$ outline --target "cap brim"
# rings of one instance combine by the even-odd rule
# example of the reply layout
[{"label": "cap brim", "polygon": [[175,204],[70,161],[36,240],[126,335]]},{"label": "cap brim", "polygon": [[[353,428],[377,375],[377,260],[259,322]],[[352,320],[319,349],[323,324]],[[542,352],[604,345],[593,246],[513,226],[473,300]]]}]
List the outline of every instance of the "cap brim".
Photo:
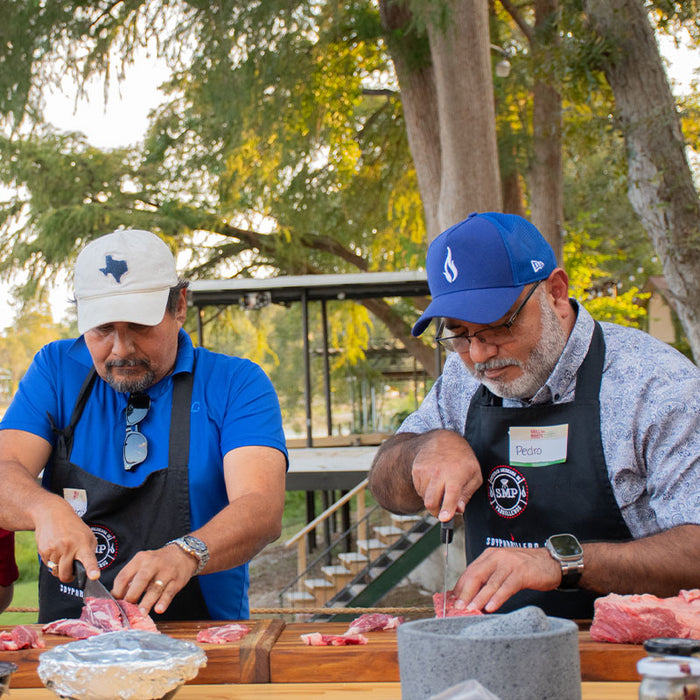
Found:
[{"label": "cap brim", "polygon": [[146,292],[137,292],[130,294],[116,294],[77,300],[78,328],[80,335],[98,326],[116,322],[126,322],[149,326],[154,326],[160,323],[164,317],[170,288]]},{"label": "cap brim", "polygon": [[516,287],[464,290],[443,294],[433,299],[425,311],[414,325],[411,334],[416,337],[423,333],[433,318],[452,318],[469,323],[484,324],[492,323],[500,319],[507,313],[522,291],[525,285]]}]

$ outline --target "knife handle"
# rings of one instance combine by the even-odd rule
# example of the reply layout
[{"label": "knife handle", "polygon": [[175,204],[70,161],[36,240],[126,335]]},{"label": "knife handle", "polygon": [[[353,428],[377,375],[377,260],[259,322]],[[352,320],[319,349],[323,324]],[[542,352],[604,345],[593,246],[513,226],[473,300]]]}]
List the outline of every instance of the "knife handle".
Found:
[{"label": "knife handle", "polygon": [[441,523],[440,535],[442,543],[447,544],[451,543],[453,538],[454,530],[454,517],[446,521]]},{"label": "knife handle", "polygon": [[78,587],[82,590],[84,590],[86,584],[87,578],[86,570],[82,562],[76,559],[73,563],[73,571],[75,580]]}]

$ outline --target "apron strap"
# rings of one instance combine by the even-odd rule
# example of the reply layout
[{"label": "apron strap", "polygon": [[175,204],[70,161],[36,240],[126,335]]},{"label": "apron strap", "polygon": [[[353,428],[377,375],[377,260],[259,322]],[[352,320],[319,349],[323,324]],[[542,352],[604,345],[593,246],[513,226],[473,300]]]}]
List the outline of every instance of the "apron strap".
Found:
[{"label": "apron strap", "polygon": [[183,372],[173,376],[173,387],[170,428],[168,469],[172,478],[182,485],[172,494],[176,501],[175,506],[188,525],[188,532],[190,523],[189,512],[189,480],[188,467],[189,461],[191,402],[194,366],[192,372]]},{"label": "apron strap", "polygon": [[600,380],[602,375],[605,357],[605,343],[602,328],[596,320],[588,351],[577,373],[575,393],[577,400],[598,401],[600,392]]}]

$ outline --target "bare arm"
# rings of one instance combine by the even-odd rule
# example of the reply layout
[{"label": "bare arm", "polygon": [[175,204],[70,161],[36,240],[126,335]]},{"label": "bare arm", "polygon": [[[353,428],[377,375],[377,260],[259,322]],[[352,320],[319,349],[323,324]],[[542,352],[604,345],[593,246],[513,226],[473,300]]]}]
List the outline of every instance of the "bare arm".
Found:
[{"label": "bare arm", "polygon": [[446,520],[463,511],[467,502],[482,483],[480,467],[470,446],[462,436],[454,432],[440,429],[421,434],[413,433],[400,433],[388,439],[377,452],[369,474],[369,487],[376,500],[386,509],[398,513],[410,513],[419,511],[424,507],[442,520]]},{"label": "bare arm", "polygon": [[38,552],[44,563],[50,560],[59,564],[58,575],[65,582],[72,580],[73,559],[78,558],[83,562],[90,578],[99,578],[99,569],[95,555],[95,538],[89,527],[79,518],[65,499],[44,489],[37,481],[38,476],[49,460],[52,446],[44,439],[28,432],[16,430],[0,430],[0,500],[3,505],[0,511],[0,526],[13,530],[34,530]]},{"label": "bare arm", "polygon": [[[603,594],[632,594],[649,593],[662,597],[676,596],[679,590],[697,588],[700,583],[700,525],[684,525],[652,536],[629,542],[607,543],[584,543],[584,570],[580,583],[581,587]],[[556,589],[561,581],[561,569],[545,549],[489,548],[469,565],[456,584],[454,592],[463,602],[460,607],[469,605],[493,613],[509,598],[520,590],[527,589],[546,591]]]},{"label": "bare arm", "polygon": [[[240,565],[248,561],[266,545],[280,536],[285,492],[285,458],[279,450],[262,446],[248,446],[231,450],[224,458],[224,468],[229,504],[202,527],[190,533],[207,543],[211,558],[202,573],[211,573]],[[116,597],[139,603],[147,612],[155,605],[155,611],[162,614],[177,592],[185,586],[196,570],[196,560],[174,544],[156,550],[144,551],[135,555],[116,577],[112,592]],[[158,580],[166,585],[162,588],[154,583]]]}]

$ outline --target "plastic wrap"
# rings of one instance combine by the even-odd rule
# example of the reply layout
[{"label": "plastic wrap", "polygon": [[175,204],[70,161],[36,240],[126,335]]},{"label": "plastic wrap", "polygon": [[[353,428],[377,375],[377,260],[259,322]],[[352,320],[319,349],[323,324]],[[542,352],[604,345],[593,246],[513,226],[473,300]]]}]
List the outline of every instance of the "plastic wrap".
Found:
[{"label": "plastic wrap", "polygon": [[58,646],[39,656],[38,674],[45,686],[61,697],[78,700],[153,700],[168,697],[185,682],[195,677],[202,666],[206,665],[206,655],[197,645],[158,633],[135,630],[121,630]]}]

